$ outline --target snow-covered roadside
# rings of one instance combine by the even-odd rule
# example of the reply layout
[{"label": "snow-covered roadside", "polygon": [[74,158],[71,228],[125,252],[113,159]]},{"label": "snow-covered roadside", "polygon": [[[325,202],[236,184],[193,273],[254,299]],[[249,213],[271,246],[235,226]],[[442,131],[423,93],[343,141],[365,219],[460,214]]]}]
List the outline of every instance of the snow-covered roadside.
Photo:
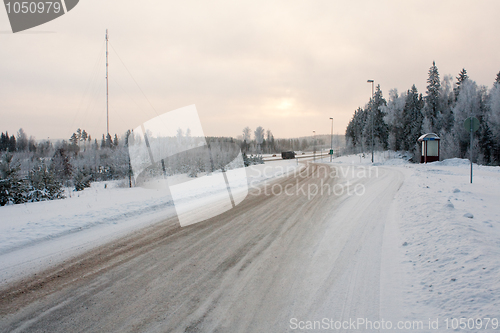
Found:
[{"label": "snow-covered roadside", "polygon": [[405,256],[404,266],[406,273],[406,289],[405,302],[411,307],[422,307],[421,312],[429,313],[444,323],[445,318],[499,318],[500,308],[500,167],[474,166],[474,183],[470,184],[469,176],[470,166],[467,160],[453,159],[424,165],[413,165],[408,168],[405,182],[396,198],[400,219],[400,229],[403,237],[401,246]]},{"label": "snow-covered roadside", "polygon": [[[40,202],[0,207],[0,285],[36,271],[50,265],[54,265],[71,257],[137,230],[161,221],[176,214],[172,199],[168,189],[126,188],[119,186],[121,182],[100,182],[92,184],[92,187],[80,192],[73,192],[72,196],[62,200]],[[293,171],[301,166],[295,161],[286,160],[267,163],[246,168],[249,187],[256,186],[265,181]]]},{"label": "snow-covered roadside", "polygon": [[[376,154],[374,165],[401,172],[405,175],[405,180],[394,200],[393,224],[387,223],[386,240],[390,248],[384,252],[383,262],[391,271],[389,275],[383,273],[382,290],[393,291],[388,304],[382,304],[381,314],[394,313],[391,319],[423,321],[427,329],[429,317],[435,322],[439,318],[439,330],[453,329],[457,322],[452,322],[452,318],[495,318],[500,319],[500,167],[474,166],[474,183],[470,184],[470,165],[468,160],[454,159],[426,164],[410,164],[399,155],[388,152]],[[371,156],[354,155],[337,158],[333,163],[363,165],[371,164]],[[389,299],[384,296],[383,303]],[[493,328],[490,321],[489,329]]]}]

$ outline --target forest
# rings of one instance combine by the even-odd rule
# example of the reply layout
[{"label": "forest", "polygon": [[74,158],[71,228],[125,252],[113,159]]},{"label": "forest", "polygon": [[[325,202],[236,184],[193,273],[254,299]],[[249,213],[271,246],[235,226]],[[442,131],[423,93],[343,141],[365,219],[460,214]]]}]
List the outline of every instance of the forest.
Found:
[{"label": "forest", "polygon": [[[259,126],[252,132],[250,128],[246,127],[239,138],[225,137],[205,137],[208,146],[203,149],[193,149],[170,157],[162,162],[163,168],[158,165],[149,166],[141,175],[134,177],[130,157],[129,146],[142,139],[129,130],[121,136],[106,134],[99,139],[93,138],[86,130],[78,128],[68,140],[51,141],[47,140],[38,141],[32,136],[28,136],[22,128],[14,135],[2,132],[0,136],[0,206],[30,202],[60,199],[76,191],[80,191],[90,186],[92,182],[114,180],[122,180],[122,186],[129,187],[140,185],[135,183],[138,177],[141,182],[151,177],[166,176],[183,173],[195,178],[201,173],[222,169],[234,159],[241,150],[245,166],[263,163],[262,154],[279,153],[284,150],[304,150],[322,142],[321,138],[315,141],[311,138],[295,139],[275,139],[271,131]],[[189,132],[178,129],[177,137],[169,138],[172,146],[187,139]]]},{"label": "forest", "polygon": [[346,129],[347,151],[356,153],[370,151],[372,142],[372,123],[373,127],[374,146],[376,150],[407,151],[418,157],[421,149],[416,140],[424,133],[436,133],[441,139],[441,159],[454,158],[469,158],[471,152],[470,133],[465,130],[463,125],[466,118],[474,115],[480,122],[479,130],[474,133],[472,158],[475,163],[487,165],[500,165],[500,71],[496,76],[492,87],[480,86],[468,76],[466,69],[462,69],[455,79],[450,75],[445,75],[441,81],[437,66],[434,61],[429,70],[425,95],[419,93],[415,85],[406,91],[400,93],[395,89],[390,90],[388,100],[384,99],[380,86],[376,87],[373,97],[364,108],[359,107],[354,113]]}]

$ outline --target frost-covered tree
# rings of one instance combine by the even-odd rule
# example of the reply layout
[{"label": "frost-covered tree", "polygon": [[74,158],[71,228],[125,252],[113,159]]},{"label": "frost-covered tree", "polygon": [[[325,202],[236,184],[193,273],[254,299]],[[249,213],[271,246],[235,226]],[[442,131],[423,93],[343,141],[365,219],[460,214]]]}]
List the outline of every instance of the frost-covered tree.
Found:
[{"label": "frost-covered tree", "polygon": [[467,74],[467,72],[464,67],[460,72],[458,76],[456,78],[457,80],[456,85],[454,89],[455,97],[455,99],[458,99],[458,96],[460,92],[460,88],[463,83],[464,82],[469,78]]},{"label": "frost-covered tree", "polygon": [[389,100],[386,106],[382,106],[382,109],[385,114],[384,119],[388,125],[389,129],[388,145],[390,150],[398,151],[402,149],[402,144],[404,139],[403,134],[403,111],[405,106],[406,100],[406,93],[399,95],[397,89],[392,89],[389,93]]},{"label": "frost-covered tree", "polygon": [[26,134],[22,128],[20,128],[17,134],[17,138],[16,145],[17,151],[24,151],[28,149],[28,138]]},{"label": "frost-covered tree", "polygon": [[25,192],[24,184],[19,175],[20,167],[19,161],[15,160],[13,154],[9,153],[4,153],[0,159],[0,206],[4,206],[10,204],[16,204],[24,202],[24,199],[23,195]]},{"label": "frost-covered tree", "polygon": [[408,151],[416,152],[415,148],[418,137],[422,135],[422,130],[423,116],[422,111],[424,104],[422,94],[419,94],[417,89],[414,84],[411,89],[407,91],[407,94],[405,104],[403,111],[403,134],[402,149]]},{"label": "frost-covered tree", "polygon": [[383,97],[382,92],[379,85],[377,85],[374,95],[374,99],[370,102],[373,103],[373,123],[374,129],[373,134],[376,141],[376,145],[382,148],[386,149],[388,144],[388,138],[389,130],[387,125],[384,120],[385,114],[383,108],[387,103]]},{"label": "frost-covered tree", "polygon": [[11,135],[8,142],[8,151],[13,153],[14,152],[16,151],[16,139],[14,135]]},{"label": "frost-covered tree", "polygon": [[82,141],[82,132],[81,128],[78,128],[75,134],[76,134],[76,142],[79,146],[80,141]]},{"label": "frost-covered tree", "polygon": [[493,148],[494,144],[491,128],[491,125],[488,120],[489,112],[489,97],[488,88],[485,86],[480,86],[478,90],[479,106],[479,111],[476,116],[479,121],[479,128],[476,133],[478,150],[474,156],[474,160],[482,164],[490,164],[492,161]]},{"label": "frost-covered tree", "polygon": [[77,133],[73,133],[69,140],[71,144],[76,146],[78,145],[78,141],[79,141]]},{"label": "frost-covered tree", "polygon": [[248,144],[251,140],[251,130],[248,126],[243,129],[243,140],[247,142]]},{"label": "frost-covered tree", "polygon": [[269,153],[273,152],[275,149],[275,142],[274,137],[271,130],[268,129],[266,132],[266,140],[268,152]]},{"label": "frost-covered tree", "polygon": [[4,135],[3,131],[1,134],[0,141],[0,151],[7,151],[13,153],[17,150],[16,143],[16,139],[14,135],[13,135],[9,137],[8,131],[7,133],[6,131]]},{"label": "frost-covered tree", "polygon": [[259,147],[262,145],[264,138],[264,134],[265,132],[263,127],[262,126],[258,126],[254,132],[255,139],[256,143]]},{"label": "frost-covered tree", "polygon": [[429,75],[427,81],[427,89],[425,99],[425,105],[423,113],[427,124],[428,128],[427,132],[439,133],[441,126],[441,121],[442,116],[440,108],[440,104],[441,86],[438,69],[433,60],[433,64],[429,70]]},{"label": "frost-covered tree", "polygon": [[37,148],[37,146],[36,141],[34,136],[30,136],[28,140],[28,150],[31,152],[36,152]]},{"label": "frost-covered tree", "polygon": [[111,135],[108,133],[106,136],[105,147],[108,148],[112,148],[113,144],[113,141]]},{"label": "frost-covered tree", "polygon": [[346,141],[348,146],[353,148],[355,152],[359,152],[363,151],[365,140],[364,131],[367,119],[367,112],[361,108],[358,108],[354,113],[354,114],[346,129]]},{"label": "frost-covered tree", "polygon": [[64,198],[64,191],[62,181],[58,180],[54,172],[50,170],[45,163],[38,161],[37,165],[29,172],[29,186],[26,199],[27,202],[32,202],[61,199]]},{"label": "frost-covered tree", "polygon": [[441,108],[442,117],[440,127],[440,133],[436,134],[442,134],[446,132],[450,132],[454,124],[454,118],[453,114],[452,109],[455,99],[453,88],[453,77],[450,75],[445,75],[442,82],[441,87],[440,100],[439,104]]},{"label": "frost-covered tree", "polygon": [[63,147],[59,147],[54,154],[51,161],[50,169],[60,181],[65,181],[69,180],[73,172],[73,168],[70,162],[70,159],[65,148]]},{"label": "frost-covered tree", "polygon": [[81,134],[81,136],[80,140],[83,142],[84,146],[84,151],[86,148],[87,139],[89,138],[89,137],[88,133],[84,130],[83,130]]},{"label": "frost-covered tree", "polygon": [[9,144],[9,140],[8,133],[4,134],[3,131],[0,136],[0,152],[5,151],[7,151]]},{"label": "frost-covered tree", "polygon": [[455,105],[452,110],[454,115],[454,125],[453,129],[455,140],[458,140],[459,154],[459,158],[466,158],[470,143],[470,135],[463,128],[463,124],[466,118],[478,115],[480,110],[480,101],[477,84],[473,81],[466,78],[460,85],[459,94]]},{"label": "frost-covered tree", "polygon": [[489,96],[489,107],[487,113],[487,120],[490,124],[491,138],[493,142],[492,145],[492,159],[495,164],[500,165],[500,84],[496,84],[491,90]]},{"label": "frost-covered tree", "polygon": [[75,191],[81,191],[91,186],[92,174],[89,168],[88,168],[84,166],[83,168],[77,170],[74,175],[73,180]]}]

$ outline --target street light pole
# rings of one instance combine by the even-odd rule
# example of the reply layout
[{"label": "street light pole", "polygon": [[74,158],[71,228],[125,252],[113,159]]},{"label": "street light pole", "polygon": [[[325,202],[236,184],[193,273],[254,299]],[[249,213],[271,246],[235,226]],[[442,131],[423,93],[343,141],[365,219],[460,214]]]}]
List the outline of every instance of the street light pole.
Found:
[{"label": "street light pole", "polygon": [[371,160],[373,164],[374,160],[374,112],[373,108],[374,98],[374,80],[367,80],[367,82],[372,84],[372,95],[370,107],[371,112],[371,152],[372,156]]},{"label": "street light pole", "polygon": [[332,120],[331,131],[331,147],[330,162],[332,162],[333,156],[333,119],[334,118],[330,117],[330,120]]},{"label": "street light pole", "polygon": [[316,144],[315,135],[315,131],[313,131],[313,160],[315,163]]}]

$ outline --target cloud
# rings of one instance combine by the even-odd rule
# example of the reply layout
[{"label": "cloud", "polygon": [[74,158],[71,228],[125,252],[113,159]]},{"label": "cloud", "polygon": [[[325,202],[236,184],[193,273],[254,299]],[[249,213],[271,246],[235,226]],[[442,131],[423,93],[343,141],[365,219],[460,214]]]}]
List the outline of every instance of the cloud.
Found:
[{"label": "cloud", "polygon": [[[110,30],[110,89],[111,131],[120,134],[155,115],[187,105],[196,104],[207,135],[239,135],[242,128],[262,126],[281,138],[308,135],[314,130],[320,133],[329,133],[329,117],[334,117],[337,130],[342,133],[354,110],[368,101],[372,90],[365,80],[374,79],[387,97],[389,89],[407,90],[414,84],[424,94],[428,69],[435,59],[441,74],[456,74],[463,66],[479,84],[490,85],[499,69],[496,57],[500,47],[495,42],[500,23],[496,19],[500,4],[495,1],[472,3],[465,1],[313,1],[212,1],[208,2],[116,1],[101,2],[83,1],[68,14],[34,30],[56,31],[52,34],[0,35],[0,112],[3,130],[16,131],[20,127],[40,138],[49,136],[66,138],[78,127],[84,128],[97,138],[105,131],[104,67],[103,50],[105,28]],[[0,9],[0,30],[8,30],[6,15]]]}]

